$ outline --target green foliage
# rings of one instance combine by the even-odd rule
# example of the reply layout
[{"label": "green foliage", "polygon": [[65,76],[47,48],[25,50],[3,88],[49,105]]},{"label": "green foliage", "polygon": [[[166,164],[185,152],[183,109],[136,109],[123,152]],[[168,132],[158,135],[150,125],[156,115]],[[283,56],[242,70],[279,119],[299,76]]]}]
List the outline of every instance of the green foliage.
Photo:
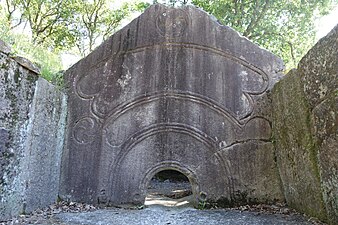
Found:
[{"label": "green foliage", "polygon": [[315,38],[315,25],[314,23],[316,15],[322,15],[327,14],[332,7],[334,1],[328,0],[316,1],[318,0],[310,0],[274,1],[268,0],[246,1],[234,0],[236,1],[224,0],[209,1],[203,0],[192,0],[192,3],[202,8],[216,17],[223,23],[232,27],[238,31],[244,36],[280,56],[286,64],[287,68],[295,67],[301,58],[309,49],[314,44]]},{"label": "green foliage", "polygon": [[21,34],[16,34],[11,31],[8,23],[5,23],[6,19],[0,17],[0,39],[11,45],[12,50],[12,54],[22,56],[28,59],[39,66],[41,70],[41,76],[50,81],[55,79],[56,74],[62,67],[60,58],[58,54],[51,52],[53,51],[48,51],[45,47],[41,46],[34,45],[31,40],[27,35]]},{"label": "green foliage", "polygon": [[122,20],[129,15],[131,11],[127,4],[122,5],[119,9],[114,9],[110,8],[110,2],[106,0],[92,0],[94,1],[79,0],[77,3],[78,15],[76,18],[76,23],[75,25],[80,32],[77,42],[77,46],[82,56],[84,56],[91,52],[97,45],[98,39],[100,39],[99,42],[111,35],[120,24]]},{"label": "green foliage", "polygon": [[197,208],[197,209],[202,210],[206,209],[206,202],[204,201],[199,201]]},{"label": "green foliage", "polygon": [[57,48],[64,49],[74,45],[76,39],[73,36],[78,32],[72,27],[74,11],[76,10],[75,5],[75,0],[48,0],[44,1],[40,0],[5,0],[5,14],[11,29],[19,26],[25,23],[29,26],[32,36],[32,42],[37,45],[44,45],[55,49]]},{"label": "green foliage", "polygon": [[135,2],[133,6],[133,11],[137,11],[139,12],[143,11],[150,6],[150,3],[146,2],[142,2],[142,1],[140,2]]},{"label": "green foliage", "polygon": [[121,23],[123,19],[127,18],[132,12],[145,9],[149,4],[135,0],[116,8],[116,2],[112,0],[20,0],[7,0],[2,5],[4,18],[7,19],[10,30],[24,25],[29,27],[33,44],[38,45],[42,45],[56,52],[62,50],[69,50],[76,46],[79,50],[82,56],[86,55],[90,52],[101,42],[113,33]]},{"label": "green foliage", "polygon": [[97,46],[104,40],[106,39],[114,33],[120,25],[122,21],[130,16],[132,12],[138,11],[142,11],[150,5],[147,3],[136,1],[130,1],[127,5],[127,3],[122,4],[120,7],[116,8],[114,6],[113,1],[107,0],[94,0],[90,1],[84,0],[78,0],[77,5],[77,13],[75,26],[80,33],[77,37],[77,46],[79,51],[82,56],[84,56],[88,54]]},{"label": "green foliage", "polygon": [[14,50],[14,54],[22,56],[29,59],[40,67],[41,71],[41,76],[50,81],[53,80],[56,73],[62,69],[61,60],[58,54],[52,52],[41,46],[34,45],[28,37],[24,35],[20,35],[16,34],[11,36],[15,40],[12,44],[12,49]]},{"label": "green foliage", "polygon": [[[244,0],[190,0],[189,2],[201,8],[207,12],[215,16],[221,23],[229,26],[235,29],[244,36],[261,46],[271,51],[283,59],[288,69],[295,67],[301,58],[313,45],[315,41],[315,26],[314,22],[317,16],[323,15],[327,14],[338,1],[336,0],[324,0],[320,1],[316,0],[281,0],[277,1],[269,0],[258,0],[254,1]],[[158,2],[170,5],[182,5],[187,4],[187,1],[181,0],[166,0]]]},{"label": "green foliage", "polygon": [[[9,24],[8,24],[6,19],[4,17],[0,16],[0,36],[1,40],[2,40],[7,43],[12,43],[14,41],[12,35],[10,34],[11,32],[9,26]],[[1,13],[0,15],[4,15],[3,14],[2,8],[0,8],[0,13]]]},{"label": "green foliage", "polygon": [[[87,55],[106,38],[116,31],[123,19],[127,18],[134,11],[144,10],[150,4],[137,1],[131,2],[116,8],[112,0],[17,0],[5,0],[0,6],[1,13],[0,18],[0,38],[11,45],[15,53],[27,58],[41,66],[41,70],[42,76],[48,80],[58,83],[62,80],[57,72],[62,68],[61,64],[60,53],[66,51],[76,52],[82,56]],[[23,31],[20,35],[13,32],[19,28]],[[73,50],[76,46],[78,50]]]},{"label": "green foliage", "polygon": [[[129,1],[128,4],[121,4],[117,6],[116,1],[111,0],[4,0],[1,6],[0,36],[7,42],[17,44],[16,38],[7,34],[14,29],[25,25],[32,34],[29,38],[33,45],[21,46],[25,49],[30,51],[30,55],[42,65],[47,64],[46,68],[58,63],[56,55],[62,51],[71,51],[84,56],[89,53],[104,40],[114,33],[120,26],[123,21],[136,11],[142,11],[149,6],[148,1],[136,0]],[[282,58],[286,64],[288,69],[295,67],[300,59],[315,42],[315,30],[314,21],[316,16],[327,14],[334,4],[338,4],[338,0],[281,0],[277,1],[269,0],[258,0],[254,1],[242,0],[153,0],[153,3],[164,3],[168,5],[177,6],[191,3],[203,9],[214,16],[222,23],[232,27],[257,44],[271,51]],[[39,62],[45,60],[49,57],[53,57],[52,62]],[[40,47],[47,50],[45,54],[38,52]],[[53,56],[41,57],[46,54],[54,54]],[[17,47],[17,51],[24,51]]]}]

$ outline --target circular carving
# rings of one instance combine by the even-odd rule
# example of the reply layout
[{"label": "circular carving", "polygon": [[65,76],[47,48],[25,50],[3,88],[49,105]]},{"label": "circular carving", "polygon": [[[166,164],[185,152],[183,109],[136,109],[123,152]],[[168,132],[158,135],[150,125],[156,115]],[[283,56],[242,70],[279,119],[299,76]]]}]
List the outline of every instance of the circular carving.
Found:
[{"label": "circular carving", "polygon": [[98,197],[99,204],[102,204],[100,203],[104,204],[108,202],[108,197],[107,199],[106,191],[105,189],[101,189],[100,192],[99,196]]},{"label": "circular carving", "polygon": [[73,136],[76,142],[80,144],[88,144],[94,141],[99,129],[98,128],[98,124],[97,124],[95,119],[90,117],[84,117],[76,122],[73,128]]},{"label": "circular carving", "polygon": [[207,200],[207,193],[202,191],[199,193],[199,198],[198,196],[199,200],[199,201],[204,202]]},{"label": "circular carving", "polygon": [[138,193],[134,193],[133,196],[134,203],[135,202],[139,203],[137,202],[142,202],[143,200],[143,199],[142,195]]},{"label": "circular carving", "polygon": [[112,99],[108,99],[111,101],[108,101],[105,99],[100,95],[101,96],[95,97],[92,105],[92,109],[95,114],[96,115],[100,117],[104,117],[108,112],[112,110],[113,106],[112,103]]},{"label": "circular carving", "polygon": [[169,37],[179,37],[183,35],[188,25],[189,18],[187,14],[183,10],[171,9],[169,8],[159,14],[156,19],[156,27],[159,33],[164,36]]}]

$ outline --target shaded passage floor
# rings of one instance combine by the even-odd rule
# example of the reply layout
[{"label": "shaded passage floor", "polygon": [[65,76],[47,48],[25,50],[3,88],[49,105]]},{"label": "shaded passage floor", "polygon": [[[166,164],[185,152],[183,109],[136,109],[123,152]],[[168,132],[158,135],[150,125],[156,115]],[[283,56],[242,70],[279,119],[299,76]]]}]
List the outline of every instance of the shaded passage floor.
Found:
[{"label": "shaded passage floor", "polygon": [[284,214],[274,214],[267,212],[257,212],[234,210],[217,209],[211,210],[199,210],[189,207],[172,207],[157,205],[151,205],[142,210],[120,209],[116,208],[104,209],[98,209],[93,211],[83,212],[62,212],[51,215],[47,217],[29,217],[24,220],[15,220],[0,224],[39,224],[48,225],[52,224],[59,225],[78,225],[82,224],[89,225],[143,225],[204,225],[206,224],[211,225],[228,224],[234,225],[239,224],[243,225],[247,224],[254,225],[270,225],[274,224],[279,225],[293,225],[318,224],[313,222],[309,222],[306,218],[298,214],[292,214],[288,215]]},{"label": "shaded passage floor", "polygon": [[101,224],[99,225],[107,224],[122,225],[120,224],[137,225],[191,225],[203,225],[207,224],[211,225],[228,224],[270,224],[293,224],[297,225],[306,224],[311,224],[300,216],[289,216],[278,214],[274,214],[270,215],[266,214],[260,214],[252,212],[246,212],[223,210],[198,210],[191,208],[180,208],[182,209],[156,206],[154,206],[141,210],[130,210],[120,209],[100,210],[89,212],[73,214],[74,213],[64,213],[54,216],[58,221],[67,224],[85,224],[92,225]]},{"label": "shaded passage floor", "polygon": [[146,199],[145,204],[146,206],[157,205],[162,205],[172,207],[181,207],[192,206],[191,202],[193,197],[192,194],[191,186],[187,178],[185,179],[187,180],[172,179],[172,176],[171,179],[164,179],[164,180],[153,178],[150,182],[148,187]]}]

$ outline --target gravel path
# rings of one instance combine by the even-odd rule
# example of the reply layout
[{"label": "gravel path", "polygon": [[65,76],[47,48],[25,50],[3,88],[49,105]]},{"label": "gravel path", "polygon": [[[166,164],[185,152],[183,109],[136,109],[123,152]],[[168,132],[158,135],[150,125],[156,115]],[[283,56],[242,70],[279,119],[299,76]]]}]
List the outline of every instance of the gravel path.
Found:
[{"label": "gravel path", "polygon": [[[6,222],[0,222],[0,225],[26,225],[30,224],[51,225],[217,225],[250,225],[309,225],[314,224],[318,225],[323,224],[312,219],[311,220],[283,206],[269,206],[265,205],[251,206],[243,206],[236,209],[224,209],[198,210],[191,207],[188,204],[173,208],[174,204],[169,204],[166,206],[155,204],[150,204],[143,209],[129,209],[113,208],[97,209],[89,205],[74,203],[60,203],[51,206],[44,210],[38,210],[30,215],[23,215]],[[167,199],[163,199],[161,204],[167,201]]]},{"label": "gravel path", "polygon": [[66,224],[107,225],[120,225],[124,224],[133,225],[211,225],[217,225],[221,224],[226,225],[234,225],[238,224],[245,225],[274,225],[272,224],[281,225],[301,225],[312,224],[299,215],[265,214],[250,212],[243,212],[235,210],[200,210],[189,208],[182,209],[154,206],[141,210],[127,210],[121,209],[99,210],[91,212],[72,214],[74,213],[63,213],[56,216],[58,220]]}]

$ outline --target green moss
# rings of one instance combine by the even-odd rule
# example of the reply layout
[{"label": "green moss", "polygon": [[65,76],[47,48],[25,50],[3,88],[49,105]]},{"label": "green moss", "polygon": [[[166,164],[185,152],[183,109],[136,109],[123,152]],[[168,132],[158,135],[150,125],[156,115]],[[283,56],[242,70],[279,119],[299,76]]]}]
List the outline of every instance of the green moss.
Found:
[{"label": "green moss", "polygon": [[314,135],[311,131],[312,129],[310,128],[314,127],[313,122],[311,116],[310,106],[305,98],[305,94],[301,91],[302,96],[299,96],[303,106],[305,108],[304,113],[305,120],[304,121],[307,133],[303,134],[299,133],[299,137],[298,138],[303,141],[303,146],[306,151],[309,152],[309,158],[311,162],[313,170],[318,181],[319,183],[320,181],[320,175],[318,157],[317,159],[318,151],[318,146],[315,141],[313,137],[314,137]]},{"label": "green moss", "polygon": [[0,67],[0,68],[5,70],[6,72],[9,68],[9,67],[7,63],[2,63]]},{"label": "green moss", "polygon": [[[325,208],[323,198],[321,193],[320,174],[317,155],[318,153],[318,146],[313,133],[313,124],[310,107],[305,95],[300,77],[295,71],[291,71],[288,75],[273,88],[273,134],[275,139],[274,143],[277,157],[277,164],[279,168],[280,176],[283,183],[283,187],[287,192],[285,192],[289,205],[297,210],[318,218],[325,220],[326,216]],[[290,186],[295,190],[288,192]]]}]

